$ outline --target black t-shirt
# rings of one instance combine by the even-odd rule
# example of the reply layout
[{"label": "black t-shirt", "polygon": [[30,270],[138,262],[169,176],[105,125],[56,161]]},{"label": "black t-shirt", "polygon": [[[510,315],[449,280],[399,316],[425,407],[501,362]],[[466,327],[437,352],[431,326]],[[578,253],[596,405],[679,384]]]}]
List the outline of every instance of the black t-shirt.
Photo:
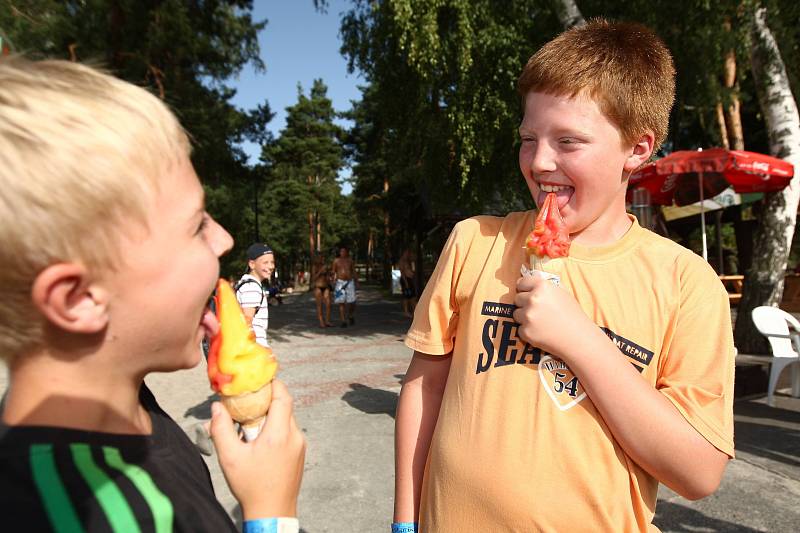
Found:
[{"label": "black t-shirt", "polygon": [[0,513],[4,531],[158,532],[182,531],[189,532],[213,532],[236,531],[234,524],[215,497],[208,469],[192,443],[180,428],[160,407],[147,387],[143,385],[139,400],[151,416],[153,431],[149,436],[111,434],[61,428],[0,425]]}]

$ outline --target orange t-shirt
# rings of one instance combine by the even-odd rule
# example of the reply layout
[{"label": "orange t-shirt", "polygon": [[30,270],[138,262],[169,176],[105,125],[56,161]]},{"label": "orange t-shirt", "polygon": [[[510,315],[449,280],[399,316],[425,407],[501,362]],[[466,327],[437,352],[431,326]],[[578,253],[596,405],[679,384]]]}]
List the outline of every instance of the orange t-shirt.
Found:
[{"label": "orange t-shirt", "polygon": [[[454,228],[421,298],[406,343],[410,349],[432,355],[454,354],[426,465],[419,524],[424,533],[463,531],[616,531],[651,531],[659,483],[626,455],[568,367],[558,359],[520,340],[512,315],[516,281],[527,258],[523,247],[536,213],[531,211],[501,218],[481,216],[463,221]],[[607,246],[587,248],[574,242],[560,272],[562,287],[573,294],[585,313],[610,337],[644,378],[666,396],[699,433],[717,448],[733,458],[733,394],[734,354],[728,295],[713,270],[696,254],[639,226],[633,218],[633,225],[619,241]]]}]

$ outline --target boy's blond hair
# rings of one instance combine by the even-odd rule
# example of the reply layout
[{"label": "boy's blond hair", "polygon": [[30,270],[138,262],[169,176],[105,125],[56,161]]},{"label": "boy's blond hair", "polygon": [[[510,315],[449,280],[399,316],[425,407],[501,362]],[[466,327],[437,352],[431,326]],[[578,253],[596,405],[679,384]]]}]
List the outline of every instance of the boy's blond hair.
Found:
[{"label": "boy's blond hair", "polygon": [[574,97],[580,94],[586,94],[597,102],[605,116],[620,129],[624,143],[633,146],[648,129],[655,135],[654,153],[666,137],[670,115],[675,93],[675,71],[671,55],[662,41],[647,27],[637,23],[612,22],[602,19],[593,19],[584,25],[567,30],[546,44],[529,59],[518,80],[518,92],[524,99],[529,92],[536,92]]},{"label": "boy's blond hair", "polygon": [[144,223],[152,193],[170,166],[188,156],[190,147],[187,136],[174,116],[160,100],[145,90],[84,65],[65,61],[31,61],[18,57],[0,58],[0,244],[0,357],[8,360],[17,355],[38,348],[42,342],[42,318],[31,305],[31,290],[34,279],[47,266],[60,262],[80,262],[91,270],[110,267],[118,251],[122,219]]}]

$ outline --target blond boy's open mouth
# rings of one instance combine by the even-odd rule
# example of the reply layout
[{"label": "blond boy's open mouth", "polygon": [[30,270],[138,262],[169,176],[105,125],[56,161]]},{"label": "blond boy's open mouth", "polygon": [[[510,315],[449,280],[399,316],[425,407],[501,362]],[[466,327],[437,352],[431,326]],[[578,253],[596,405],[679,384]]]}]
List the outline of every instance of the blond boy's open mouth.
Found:
[{"label": "blond boy's open mouth", "polygon": [[207,305],[199,322],[200,326],[204,329],[206,338],[210,340],[212,338],[219,332],[219,322],[214,313]]}]

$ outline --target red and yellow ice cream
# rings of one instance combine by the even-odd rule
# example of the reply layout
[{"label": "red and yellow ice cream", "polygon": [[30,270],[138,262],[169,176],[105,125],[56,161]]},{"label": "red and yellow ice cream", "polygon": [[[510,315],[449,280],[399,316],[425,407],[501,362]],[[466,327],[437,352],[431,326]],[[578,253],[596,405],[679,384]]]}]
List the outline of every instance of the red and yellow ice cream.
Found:
[{"label": "red and yellow ice cream", "polygon": [[271,382],[277,371],[278,364],[270,349],[255,342],[255,336],[248,324],[231,287],[225,280],[219,279],[215,298],[216,316],[220,325],[219,332],[213,337],[208,356],[208,375],[212,389],[219,393],[222,401],[234,419],[242,424],[246,435],[257,433],[271,402]]},{"label": "red and yellow ice cream", "polygon": [[570,245],[569,231],[558,209],[556,193],[548,193],[540,209],[534,224],[534,229],[527,238],[525,247],[529,257],[530,268],[524,265],[522,269],[523,275],[530,275],[534,271],[542,272],[558,286],[560,277],[551,272],[547,272],[546,267],[552,260],[568,256]]}]

